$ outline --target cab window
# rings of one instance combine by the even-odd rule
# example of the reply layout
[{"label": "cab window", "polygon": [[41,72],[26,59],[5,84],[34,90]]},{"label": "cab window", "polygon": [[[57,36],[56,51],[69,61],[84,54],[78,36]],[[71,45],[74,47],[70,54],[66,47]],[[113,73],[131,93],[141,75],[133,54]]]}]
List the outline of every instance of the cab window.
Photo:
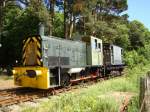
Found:
[{"label": "cab window", "polygon": [[98,47],[101,52],[101,43],[98,43]]},{"label": "cab window", "polygon": [[95,39],[95,50],[97,47],[97,39]]}]

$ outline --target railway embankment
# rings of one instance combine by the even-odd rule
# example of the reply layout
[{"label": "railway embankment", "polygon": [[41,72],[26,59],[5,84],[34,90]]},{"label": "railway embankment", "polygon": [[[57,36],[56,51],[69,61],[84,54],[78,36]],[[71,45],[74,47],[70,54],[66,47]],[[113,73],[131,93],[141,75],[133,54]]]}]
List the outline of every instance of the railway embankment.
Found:
[{"label": "railway embankment", "polygon": [[111,79],[103,81],[97,82],[99,83],[94,84],[84,87],[77,87],[79,88],[68,92],[62,93],[58,95],[53,96],[49,96],[49,97],[43,100],[39,100],[36,102],[19,104],[19,110],[16,111],[27,112],[86,112],[119,112],[117,111],[124,112],[124,111],[131,112],[137,112],[139,109],[139,85],[140,77],[146,74],[146,73],[150,68],[150,64],[146,64],[148,65],[138,65],[135,67],[131,69],[126,69],[124,74],[122,77],[118,77]]}]

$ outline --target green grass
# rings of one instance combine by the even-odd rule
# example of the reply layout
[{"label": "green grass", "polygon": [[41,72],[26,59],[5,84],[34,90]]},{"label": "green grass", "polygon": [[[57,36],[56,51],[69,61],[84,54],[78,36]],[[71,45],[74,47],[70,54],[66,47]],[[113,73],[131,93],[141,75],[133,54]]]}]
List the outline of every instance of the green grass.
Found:
[{"label": "green grass", "polygon": [[22,112],[105,112],[116,112],[118,108],[118,105],[116,105],[115,99],[111,98],[107,98],[107,100],[104,98],[100,98],[92,96],[86,95],[82,96],[73,94],[63,94],[61,97],[53,98],[48,101],[44,102],[41,103],[39,107],[33,108],[35,107],[28,107]]},{"label": "green grass", "polygon": [[134,96],[131,100],[128,106],[128,112],[138,112],[139,110],[139,97],[138,96]]},{"label": "green grass", "polygon": [[[116,92],[130,92],[139,93],[139,80],[141,76],[144,76],[149,69],[150,67],[150,65],[144,65],[146,66],[140,65],[139,65],[132,69],[127,69],[125,74],[127,74],[122,77],[120,77],[112,79],[98,83],[88,87],[89,88],[84,88],[80,89],[75,92],[64,93],[59,96],[50,96],[48,101],[44,101],[39,104],[38,106],[34,107],[30,106],[24,107],[23,108],[22,112],[118,112],[120,101],[121,103],[121,98],[119,102],[114,98],[111,95],[111,93]],[[133,98],[133,104],[129,106],[128,112],[133,112],[137,110],[138,110],[138,104],[137,97],[135,98]]]}]

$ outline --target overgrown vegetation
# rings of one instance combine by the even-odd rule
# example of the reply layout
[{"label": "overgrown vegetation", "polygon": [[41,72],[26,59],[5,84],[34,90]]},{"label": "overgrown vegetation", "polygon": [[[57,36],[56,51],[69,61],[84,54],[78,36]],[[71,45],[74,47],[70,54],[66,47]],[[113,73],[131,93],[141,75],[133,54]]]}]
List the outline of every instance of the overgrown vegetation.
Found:
[{"label": "overgrown vegetation", "polygon": [[139,48],[136,50],[135,49],[130,51],[125,51],[124,56],[124,60],[125,62],[128,66],[129,67],[131,68],[135,66],[136,65],[141,63],[141,64],[145,65],[145,64],[150,62],[150,53],[149,48],[150,50],[150,44],[149,43],[145,43],[145,45],[144,46]]}]

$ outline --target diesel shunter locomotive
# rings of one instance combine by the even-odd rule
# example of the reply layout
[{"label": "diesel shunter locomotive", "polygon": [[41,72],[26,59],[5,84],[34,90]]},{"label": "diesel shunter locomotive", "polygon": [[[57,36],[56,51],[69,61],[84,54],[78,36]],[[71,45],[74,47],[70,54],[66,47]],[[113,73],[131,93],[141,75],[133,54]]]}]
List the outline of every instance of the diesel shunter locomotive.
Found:
[{"label": "diesel shunter locomotive", "polygon": [[32,36],[25,39],[23,43],[23,65],[20,67],[14,67],[13,71],[15,84],[20,86],[27,87],[43,89],[46,89],[61,86],[65,86],[69,85],[69,84],[77,81],[98,78],[108,76],[109,74],[114,73],[121,74],[121,73],[123,69],[124,65],[122,61],[122,48],[115,45],[102,43],[102,40],[95,37],[91,36],[84,37],[79,41],[68,40],[51,36],[50,37],[37,35],[38,36]]}]

